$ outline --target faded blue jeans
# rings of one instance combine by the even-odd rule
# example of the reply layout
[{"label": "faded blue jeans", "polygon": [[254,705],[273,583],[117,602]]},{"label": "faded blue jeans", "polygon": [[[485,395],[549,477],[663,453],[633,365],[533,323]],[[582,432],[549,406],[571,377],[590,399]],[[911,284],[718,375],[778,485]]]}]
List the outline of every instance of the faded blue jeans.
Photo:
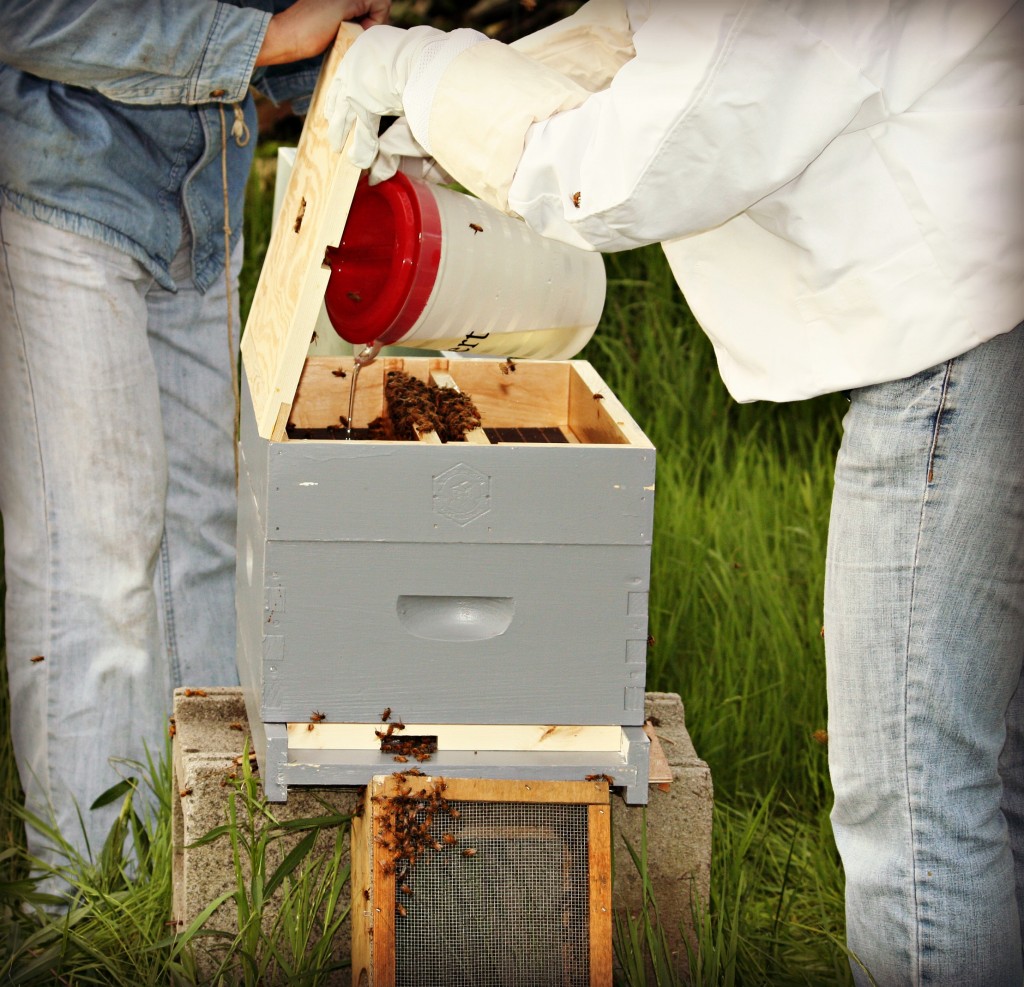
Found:
[{"label": "faded blue jeans", "polygon": [[[201,296],[190,283],[187,238],[171,269],[180,289],[175,293],[160,288],[137,262],[105,244],[45,225],[3,206],[0,215],[0,511],[3,515],[6,571],[6,632],[14,746],[28,809],[45,820],[54,820],[73,847],[86,849],[76,810],[80,808],[92,853],[98,852],[118,807],[88,811],[95,797],[134,769],[116,761],[163,755],[173,686],[236,683],[234,593],[235,489],[233,446],[234,414],[224,281]],[[38,833],[29,831],[30,851],[55,860]]]},{"label": "faded blue jeans", "polygon": [[[1024,880],[1024,690],[1020,686],[1024,648],[1024,324],[949,362],[904,380],[854,390],[837,464],[826,582],[825,630],[828,678],[830,767],[835,791],[833,827],[846,875],[848,945],[879,985],[1021,985],[1021,921]],[[869,982],[855,962],[857,983]]]}]

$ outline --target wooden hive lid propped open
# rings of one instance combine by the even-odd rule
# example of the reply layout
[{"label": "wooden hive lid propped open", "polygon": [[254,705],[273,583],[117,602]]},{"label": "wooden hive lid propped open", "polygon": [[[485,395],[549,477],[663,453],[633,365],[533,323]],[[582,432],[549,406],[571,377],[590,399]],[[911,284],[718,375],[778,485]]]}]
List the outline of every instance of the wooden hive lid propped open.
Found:
[{"label": "wooden hive lid propped open", "polygon": [[347,148],[340,154],[332,150],[327,139],[328,124],[323,112],[327,92],[342,57],[361,32],[359,26],[345,24],[325,61],[306,117],[293,168],[269,245],[246,324],[241,346],[243,365],[253,402],[259,434],[267,439],[282,439],[330,274],[323,262],[326,246],[339,244],[361,171],[348,160]]}]

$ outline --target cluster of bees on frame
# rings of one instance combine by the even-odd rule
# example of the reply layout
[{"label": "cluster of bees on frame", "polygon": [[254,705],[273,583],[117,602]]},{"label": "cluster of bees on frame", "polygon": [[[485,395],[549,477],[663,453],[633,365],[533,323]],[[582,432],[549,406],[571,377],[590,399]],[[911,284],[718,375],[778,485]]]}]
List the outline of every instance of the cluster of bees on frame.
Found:
[{"label": "cluster of bees on frame", "polygon": [[480,413],[468,395],[454,389],[439,387],[400,370],[389,370],[385,379],[386,415],[373,420],[368,426],[372,437],[382,439],[415,440],[416,435],[434,431],[443,442],[463,441],[467,432],[481,426]]},{"label": "cluster of bees on frame", "polygon": [[[444,832],[439,840],[433,831],[435,819],[442,816],[458,821],[461,811],[444,796],[448,785],[442,777],[429,779],[418,769],[413,768],[393,774],[396,791],[391,795],[373,795],[371,801],[382,808],[375,815],[374,841],[385,850],[385,859],[378,865],[384,874],[394,874],[396,893],[395,915],[406,917],[407,909],[397,895],[412,896],[411,873],[417,860],[428,851],[458,850],[462,857],[474,857],[478,851],[472,847],[457,848],[458,838],[454,833]],[[424,779],[415,791],[411,779]],[[364,889],[364,897],[369,898],[369,891]]]}]

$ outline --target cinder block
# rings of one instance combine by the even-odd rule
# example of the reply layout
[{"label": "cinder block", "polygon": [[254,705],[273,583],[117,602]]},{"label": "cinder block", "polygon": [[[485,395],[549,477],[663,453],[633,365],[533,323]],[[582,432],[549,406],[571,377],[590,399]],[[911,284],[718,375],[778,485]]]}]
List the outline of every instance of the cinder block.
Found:
[{"label": "cinder block", "polygon": [[[707,906],[710,875],[712,787],[708,766],[697,756],[686,729],[684,708],[678,694],[648,693],[645,706],[671,768],[672,782],[666,786],[651,785],[649,805],[626,805],[620,797],[613,797],[613,905],[617,911],[639,916],[643,902],[641,881],[628,855],[626,841],[639,852],[645,825],[649,882],[678,968],[686,970],[686,940],[693,940],[692,902]],[[239,769],[237,762],[249,733],[241,689],[210,688],[189,696],[181,689],[175,695],[174,769],[175,773],[173,918],[181,928],[189,923],[220,895],[237,887],[230,845],[225,838],[197,848],[188,846],[226,821],[229,796],[234,788],[225,780]],[[359,803],[359,787],[305,788],[295,788],[285,803],[266,806],[279,822],[333,813],[351,814]],[[225,940],[210,939],[197,956],[200,976],[208,976],[216,968]],[[209,920],[206,927],[233,933],[238,928],[234,903],[228,900]],[[336,937],[333,950],[338,959],[349,956],[351,929],[346,921]],[[294,844],[294,839],[277,845],[268,869]],[[264,925],[271,925],[278,900],[272,898],[265,906]],[[329,853],[332,835],[326,831],[316,853]],[[348,983],[347,972],[335,982]]]},{"label": "cinder block", "polygon": [[651,784],[647,806],[627,806],[619,800],[613,800],[613,901],[617,910],[638,917],[643,909],[643,884],[628,852],[627,843],[640,854],[646,825],[647,875],[676,968],[688,972],[686,945],[695,946],[693,903],[705,910],[709,900],[712,833],[713,788],[709,766],[698,757],[687,730],[683,703],[676,693],[647,693],[645,706],[648,719],[654,728],[671,769],[672,783],[665,785]]}]

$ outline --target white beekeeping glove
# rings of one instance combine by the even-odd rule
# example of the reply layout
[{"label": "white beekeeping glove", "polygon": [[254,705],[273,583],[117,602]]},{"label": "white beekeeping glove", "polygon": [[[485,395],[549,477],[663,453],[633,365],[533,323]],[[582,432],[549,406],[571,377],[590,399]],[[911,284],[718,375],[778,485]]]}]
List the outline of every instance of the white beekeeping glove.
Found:
[{"label": "white beekeeping glove", "polygon": [[476,31],[460,30],[448,33],[426,26],[415,27],[407,30],[380,24],[370,28],[360,35],[346,53],[328,89],[324,112],[328,122],[328,138],[334,150],[341,150],[351,127],[356,127],[349,158],[360,168],[369,168],[377,155],[379,125],[382,116],[400,116],[406,114],[404,91],[411,72],[426,50],[430,60],[441,55],[446,63],[454,54],[487,39]]},{"label": "white beekeeping glove", "polygon": [[440,168],[413,136],[407,120],[403,118],[395,121],[380,138],[378,153],[370,169],[369,184],[373,185],[391,178],[398,170],[409,176],[438,184],[449,184],[453,177]]}]

